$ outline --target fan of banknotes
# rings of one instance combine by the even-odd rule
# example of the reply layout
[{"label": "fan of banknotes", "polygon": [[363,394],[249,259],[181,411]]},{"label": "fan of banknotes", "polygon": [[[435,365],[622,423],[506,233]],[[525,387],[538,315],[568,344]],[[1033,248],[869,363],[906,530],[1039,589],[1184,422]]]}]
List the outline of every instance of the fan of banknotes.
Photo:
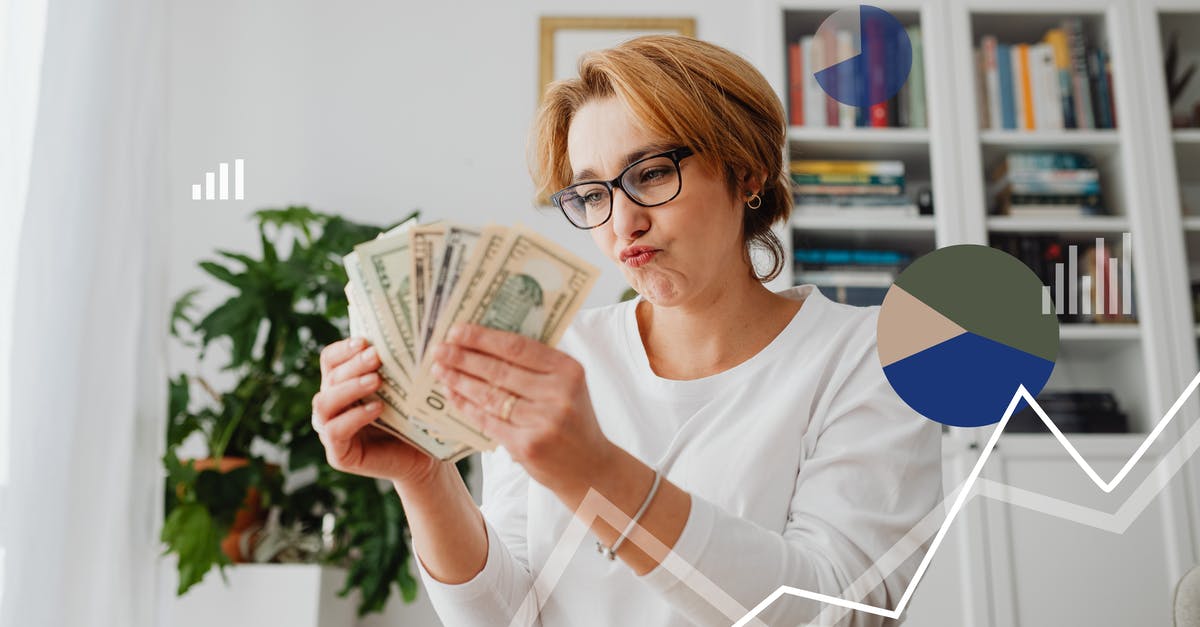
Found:
[{"label": "fan of banknotes", "polygon": [[453,323],[467,322],[522,334],[552,346],[556,344],[589,293],[599,273],[597,268],[527,228],[489,225],[480,227],[440,222],[419,225],[414,218],[358,246],[343,259],[349,282],[346,287],[351,335],[366,337],[380,354],[382,386],[374,395],[385,407],[375,425],[439,459],[455,461],[475,451],[495,449],[496,443],[456,411],[447,398],[443,386],[432,377],[427,348],[443,340]]}]

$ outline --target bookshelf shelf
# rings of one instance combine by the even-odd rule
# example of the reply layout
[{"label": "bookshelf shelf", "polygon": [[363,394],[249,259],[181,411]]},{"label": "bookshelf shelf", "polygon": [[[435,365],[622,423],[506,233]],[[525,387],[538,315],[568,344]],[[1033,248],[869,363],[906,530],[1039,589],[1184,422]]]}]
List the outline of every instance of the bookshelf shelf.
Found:
[{"label": "bookshelf shelf", "polygon": [[1077,129],[1028,131],[987,129],[980,132],[980,142],[986,146],[1020,149],[1042,148],[1087,150],[1102,147],[1115,148],[1119,146],[1119,137],[1116,129]]},{"label": "bookshelf shelf", "polygon": [[1179,144],[1183,144],[1200,145],[1200,129],[1175,129],[1172,134],[1174,141]]},{"label": "bookshelf shelf", "polygon": [[935,226],[934,217],[930,215],[905,217],[852,217],[833,215],[793,215],[792,226],[798,229],[803,229],[821,231],[825,230],[844,231],[861,231],[867,229],[880,232],[921,232],[928,233],[931,238]]},{"label": "bookshelf shelf", "polygon": [[1023,233],[1049,233],[1053,232],[1070,233],[1075,235],[1098,234],[1103,235],[1128,231],[1130,227],[1129,219],[1122,216],[1092,216],[1077,218],[1047,218],[1016,216],[989,216],[987,220],[987,227],[991,232]]},{"label": "bookshelf shelf", "polygon": [[887,144],[906,145],[927,150],[930,136],[927,128],[894,128],[890,127],[874,128],[851,127],[847,128],[831,128],[792,126],[788,130],[788,140],[807,142],[869,145],[874,144]]},{"label": "bookshelf shelf", "polygon": [[1184,216],[1182,219],[1183,228],[1188,231],[1200,231],[1200,216]]},{"label": "bookshelf shelf", "polygon": [[1138,324],[1102,324],[1069,323],[1060,325],[1060,340],[1065,341],[1133,341],[1141,339],[1141,330]]}]

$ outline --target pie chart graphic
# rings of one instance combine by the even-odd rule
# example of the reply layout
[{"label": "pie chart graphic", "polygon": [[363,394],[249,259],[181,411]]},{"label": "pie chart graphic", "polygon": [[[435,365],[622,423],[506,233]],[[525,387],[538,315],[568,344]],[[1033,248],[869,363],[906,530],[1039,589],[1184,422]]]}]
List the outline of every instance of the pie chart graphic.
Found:
[{"label": "pie chart graphic", "polygon": [[850,34],[850,56],[833,60],[829,65],[814,72],[817,83],[827,94],[842,104],[863,108],[884,102],[896,95],[907,80],[912,64],[912,45],[904,26],[888,11],[869,5],[838,10],[824,20],[814,35],[814,40],[830,50],[839,49],[836,43],[829,44],[824,42],[837,41],[839,32]]},{"label": "pie chart graphic", "polygon": [[[899,275],[885,296],[877,322],[877,350],[885,376],[898,395],[914,410],[932,420],[955,427],[976,427],[996,423],[1002,418],[1020,384],[1034,397],[1043,389],[1053,370],[1059,347],[1058,317],[1042,313],[1042,282],[1027,266],[1007,253],[982,245],[957,245],[938,249],[917,259]],[[1015,410],[1027,405],[1022,399]]]}]

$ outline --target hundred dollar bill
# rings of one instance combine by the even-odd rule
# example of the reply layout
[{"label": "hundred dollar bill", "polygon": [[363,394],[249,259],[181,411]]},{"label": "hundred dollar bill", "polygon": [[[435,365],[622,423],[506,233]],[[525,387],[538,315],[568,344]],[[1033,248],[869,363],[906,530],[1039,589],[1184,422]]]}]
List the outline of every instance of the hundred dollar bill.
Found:
[{"label": "hundred dollar bill", "polygon": [[[438,320],[443,306],[450,298],[473,255],[484,232],[479,228],[452,224],[447,226],[442,251],[437,260],[437,266],[433,274],[433,282],[427,296],[427,310],[422,317],[423,327],[419,335],[419,353],[423,356]],[[496,229],[501,227],[484,227]]]},{"label": "hundred dollar bill", "polygon": [[447,227],[443,224],[435,224],[415,226],[410,232],[412,265],[410,271],[412,287],[409,291],[411,308],[414,318],[414,329],[416,337],[416,355],[418,362],[422,355],[425,323],[428,307],[428,296],[432,291],[435,271],[444,246]]},{"label": "hundred dollar bill", "polygon": [[[407,408],[402,400],[404,395],[403,389],[389,374],[385,366],[379,370],[383,381],[379,390],[371,395],[383,403],[383,411],[373,424],[381,429],[438,459],[456,461],[474,450],[458,442],[441,438],[409,418]],[[357,305],[352,285],[347,285],[345,289],[349,304],[348,313],[351,336],[365,337],[372,341],[368,323],[364,319],[361,307]]]},{"label": "hundred dollar bill", "polygon": [[[431,343],[443,341],[450,327],[457,322],[466,322],[521,334],[551,346],[556,345],[598,278],[599,270],[558,245],[524,227],[514,227],[502,239],[484,234],[480,249],[439,318]],[[476,428],[473,422],[457,415],[447,400],[444,387],[430,374],[431,357],[423,361],[419,376],[414,386],[414,410],[448,436],[480,450],[492,450],[496,443]]]}]

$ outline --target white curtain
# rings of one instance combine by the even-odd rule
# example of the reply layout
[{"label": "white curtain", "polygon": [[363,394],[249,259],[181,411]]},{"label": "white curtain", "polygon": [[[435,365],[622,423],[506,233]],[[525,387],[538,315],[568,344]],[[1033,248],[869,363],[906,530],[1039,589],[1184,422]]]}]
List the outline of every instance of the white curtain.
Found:
[{"label": "white curtain", "polygon": [[[4,597],[0,617],[2,627],[147,627],[154,622],[162,486],[159,465],[165,410],[164,330],[165,326],[166,104],[166,3],[159,0],[35,0],[45,8],[44,45],[23,206],[6,210],[22,217],[15,243],[17,260],[12,304],[9,384],[11,476],[0,515],[7,553]],[[1,0],[13,7],[29,0]],[[4,91],[0,98],[20,97]]]}]

